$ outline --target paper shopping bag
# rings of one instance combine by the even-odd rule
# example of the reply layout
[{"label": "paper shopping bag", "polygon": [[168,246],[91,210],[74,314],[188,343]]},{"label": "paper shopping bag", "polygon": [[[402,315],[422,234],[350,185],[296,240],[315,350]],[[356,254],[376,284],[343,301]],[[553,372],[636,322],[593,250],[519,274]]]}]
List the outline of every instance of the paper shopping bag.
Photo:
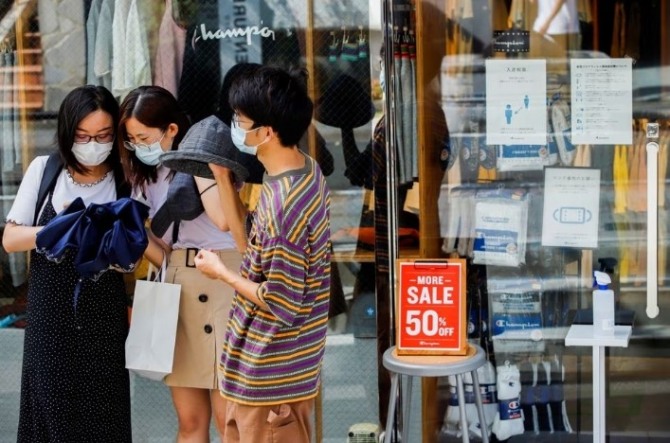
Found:
[{"label": "paper shopping bag", "polygon": [[154,380],[161,380],[172,371],[180,299],[181,285],[156,281],[137,280],[135,288],[131,321],[129,333],[125,343],[126,361],[126,368],[139,375]]}]

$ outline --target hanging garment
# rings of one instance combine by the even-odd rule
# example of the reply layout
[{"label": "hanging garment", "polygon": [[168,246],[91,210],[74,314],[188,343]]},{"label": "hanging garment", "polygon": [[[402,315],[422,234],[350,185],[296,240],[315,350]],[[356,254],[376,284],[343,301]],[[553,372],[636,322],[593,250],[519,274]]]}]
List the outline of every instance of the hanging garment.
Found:
[{"label": "hanging garment", "polygon": [[412,85],[413,81],[409,53],[409,37],[407,28],[404,27],[401,45],[401,61],[400,65],[401,91],[402,102],[400,108],[402,127],[402,148],[399,153],[404,159],[402,163],[404,166],[400,176],[399,184],[404,184],[412,181],[414,168],[416,161],[417,149],[413,142],[413,104]]},{"label": "hanging garment", "polygon": [[456,376],[448,376],[448,385],[449,397],[442,426],[440,432],[453,437],[460,437],[461,435],[460,415],[459,400],[457,390],[457,385]]},{"label": "hanging garment", "polygon": [[139,8],[138,0],[120,0],[116,5],[113,22],[113,49],[112,84],[112,93],[121,100],[132,90],[139,86],[151,84],[151,72],[149,48],[147,37],[146,20]]},{"label": "hanging garment", "polygon": [[182,72],[185,46],[186,30],[182,28],[175,22],[172,12],[172,0],[166,0],[166,8],[159,29],[158,40],[159,42],[155,57],[153,75],[153,84],[164,88],[170,91],[176,98],[178,93],[178,87]]},{"label": "hanging garment", "polygon": [[102,85],[102,80],[95,75],[94,65],[95,61],[95,56],[97,31],[100,15],[102,0],[93,0],[91,4],[88,16],[86,22],[86,80],[87,84],[96,85]]},{"label": "hanging garment", "polygon": [[644,129],[642,128],[634,139],[634,144],[632,148],[633,154],[629,169],[628,205],[628,209],[634,212],[646,212],[647,208],[647,186],[646,145],[644,135]]},{"label": "hanging garment", "polygon": [[591,163],[591,149],[590,145],[585,145],[583,144],[576,147],[575,157],[573,165],[577,167],[590,167]]},{"label": "hanging garment", "polygon": [[112,40],[111,73],[112,87],[111,92],[116,97],[124,96],[128,92],[123,61],[126,54],[126,33],[128,16],[130,11],[131,5],[135,0],[119,0],[115,2],[112,24]]},{"label": "hanging garment", "polygon": [[591,2],[590,0],[578,0],[577,4],[577,8],[578,14],[580,21],[587,23],[592,23]]},{"label": "hanging garment", "polygon": [[626,19],[624,3],[621,1],[616,1],[614,8],[614,13],[612,41],[610,55],[613,58],[620,58],[624,56],[626,44]]},{"label": "hanging garment", "polygon": [[402,85],[405,80],[402,76],[402,58],[401,47],[403,38],[400,30],[396,29],[394,37],[393,54],[393,61],[394,77],[393,82],[394,90],[395,118],[396,142],[398,153],[398,175],[399,183],[406,183],[412,179],[405,174],[408,168],[407,164],[408,158],[403,154],[406,152],[404,144],[405,140],[404,135],[404,130],[402,112],[402,107],[404,100],[402,93]]},{"label": "hanging garment", "polygon": [[549,370],[548,378],[550,387],[548,404],[550,420],[550,432],[562,432],[573,433],[570,423],[566,405],[564,389],[565,373],[565,368],[562,362],[557,355],[548,362],[544,362],[545,366],[549,362]]},{"label": "hanging garment", "polygon": [[446,4],[445,8],[446,14],[446,34],[447,40],[446,55],[458,54],[458,49],[460,29],[457,18],[456,4],[458,0],[446,0]]},{"label": "hanging garment", "polygon": [[670,136],[670,130],[662,130],[659,140],[658,167],[658,208],[666,208],[666,182],[668,171],[669,152]]},{"label": "hanging garment", "polygon": [[664,285],[667,274],[667,267],[668,247],[664,245],[668,245],[668,215],[665,202],[666,196],[666,183],[669,157],[668,152],[670,140],[670,131],[664,128],[661,132],[659,140],[658,171],[658,198],[659,216],[658,241],[659,245],[658,252],[658,282],[660,286]]},{"label": "hanging garment", "polygon": [[525,5],[526,0],[512,0],[509,13],[507,22],[508,28],[513,29],[518,29],[523,30],[528,29],[527,22],[526,18]]},{"label": "hanging garment", "polygon": [[628,176],[628,163],[627,156],[628,148],[623,145],[615,145],[615,151],[613,169],[614,202],[614,206],[613,210],[614,214],[623,214],[627,209],[627,193],[629,177]]},{"label": "hanging garment", "polygon": [[522,411],[524,431],[533,433],[539,435],[539,430],[537,409],[535,405],[534,394],[534,389],[537,383],[537,365],[529,361],[525,361],[519,365],[521,389],[520,406]]},{"label": "hanging garment", "polygon": [[640,35],[642,28],[641,11],[639,2],[629,2],[629,9],[626,21],[626,27],[625,36],[626,36],[623,56],[632,58],[635,61],[640,59]]},{"label": "hanging garment", "polygon": [[411,124],[411,136],[410,138],[413,149],[412,177],[419,177],[418,166],[418,162],[419,158],[418,153],[418,128],[417,99],[417,95],[416,86],[417,82],[416,63],[416,44],[414,31],[410,28],[408,45],[410,65],[410,84],[411,88],[410,92],[411,102],[411,113],[412,117]]},{"label": "hanging garment", "polygon": [[115,0],[102,0],[96,32],[94,57],[93,66],[94,75],[101,80],[101,85],[105,87],[111,91],[112,87],[113,44],[113,24],[115,5]]}]

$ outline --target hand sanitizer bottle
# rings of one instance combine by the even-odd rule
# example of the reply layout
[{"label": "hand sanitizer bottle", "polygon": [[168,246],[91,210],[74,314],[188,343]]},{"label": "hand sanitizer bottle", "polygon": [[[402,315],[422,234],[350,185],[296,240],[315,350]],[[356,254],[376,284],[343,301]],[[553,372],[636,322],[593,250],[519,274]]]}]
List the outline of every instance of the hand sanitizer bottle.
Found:
[{"label": "hand sanitizer bottle", "polygon": [[615,313],[614,292],[607,287],[611,283],[611,279],[607,273],[596,271],[594,273],[596,289],[593,292],[593,314],[594,336],[609,337],[614,336]]}]

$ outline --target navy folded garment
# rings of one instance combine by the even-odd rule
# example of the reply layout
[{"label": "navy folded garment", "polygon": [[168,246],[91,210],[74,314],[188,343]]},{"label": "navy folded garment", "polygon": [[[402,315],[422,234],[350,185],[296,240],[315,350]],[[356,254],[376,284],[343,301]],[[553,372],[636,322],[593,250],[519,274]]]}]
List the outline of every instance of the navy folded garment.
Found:
[{"label": "navy folded garment", "polygon": [[45,255],[48,260],[60,262],[68,251],[75,253],[74,262],[75,268],[82,278],[96,279],[111,266],[126,272],[132,272],[148,245],[148,239],[145,228],[145,224],[149,209],[144,203],[128,198],[122,198],[115,201],[102,204],[91,203],[87,208],[81,198],[76,198],[66,209],[56,216],[36,235],[36,251]]}]

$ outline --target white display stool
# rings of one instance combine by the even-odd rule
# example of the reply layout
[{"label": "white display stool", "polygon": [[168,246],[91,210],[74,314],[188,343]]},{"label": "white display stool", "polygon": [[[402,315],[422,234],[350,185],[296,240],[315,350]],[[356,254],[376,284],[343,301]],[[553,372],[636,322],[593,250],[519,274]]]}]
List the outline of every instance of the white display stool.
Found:
[{"label": "white display stool", "polygon": [[463,430],[462,435],[462,441],[468,443],[469,439],[465,409],[463,375],[469,372],[472,376],[477,410],[482,429],[482,442],[488,443],[488,435],[477,373],[477,369],[486,363],[485,351],[477,345],[468,344],[468,354],[461,356],[398,355],[395,346],[386,350],[383,355],[383,365],[391,374],[391,386],[384,442],[391,443],[396,406],[396,399],[399,388],[399,377],[405,375],[407,379],[405,401],[402,418],[403,427],[402,434],[402,443],[408,443],[408,436],[411,406],[412,377],[434,377],[455,376],[457,381],[461,426]]},{"label": "white display stool", "polygon": [[632,332],[632,326],[618,325],[614,326],[614,335],[611,337],[594,337],[593,329],[593,325],[582,325],[580,324],[571,326],[565,338],[565,342],[566,346],[592,346],[593,408],[593,443],[604,443],[606,435],[606,393],[605,388],[606,384],[605,357],[605,347],[628,347],[629,342]]}]

